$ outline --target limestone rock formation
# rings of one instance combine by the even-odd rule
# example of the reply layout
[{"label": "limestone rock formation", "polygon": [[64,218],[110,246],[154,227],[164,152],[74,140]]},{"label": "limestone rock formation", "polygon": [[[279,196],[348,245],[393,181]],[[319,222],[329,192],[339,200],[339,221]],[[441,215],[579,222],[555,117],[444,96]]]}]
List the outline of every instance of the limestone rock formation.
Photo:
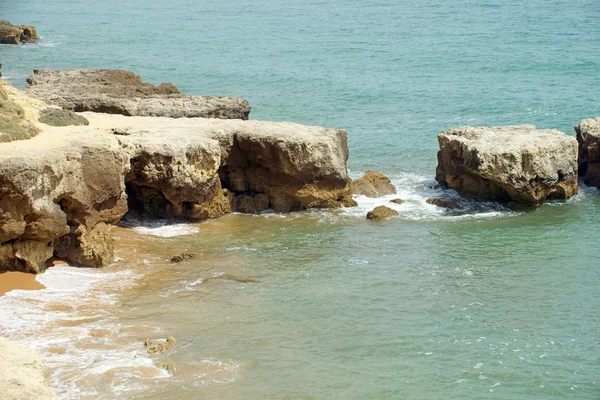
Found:
[{"label": "limestone rock formation", "polygon": [[0,44],[18,44],[22,43],[35,42],[38,38],[37,33],[35,27],[23,25],[19,26],[12,25],[10,22],[4,20],[0,20]]},{"label": "limestone rock formation", "polygon": [[177,88],[168,82],[157,86],[143,82],[139,76],[131,72],[122,70],[71,70],[63,72],[56,70],[38,69],[27,80],[30,86],[25,89],[28,94],[53,101],[57,106],[77,112],[90,111],[102,113],[119,114],[130,116],[196,117],[227,119],[248,119],[251,107],[246,100],[232,97],[202,96],[189,96],[181,94]]},{"label": "limestone rock formation", "polygon": [[44,370],[40,357],[29,346],[0,337],[0,398],[4,400],[52,400],[57,398],[53,390],[48,385],[44,377]]},{"label": "limestone rock formation", "polygon": [[426,198],[426,203],[440,207],[444,208],[455,209],[460,208],[460,206],[457,201],[453,200],[446,200],[434,198],[428,198],[427,200]]},{"label": "limestone rock formation", "polygon": [[353,182],[353,193],[357,195],[364,195],[372,198],[392,194],[396,194],[396,189],[391,182],[389,178],[380,172],[367,171],[365,175],[359,179]]},{"label": "limestone rock formation", "polygon": [[39,130],[32,121],[28,120],[25,115],[25,111],[21,105],[9,98],[9,96],[5,88],[5,87],[9,86],[0,78],[0,142],[8,142],[16,140],[28,139],[38,134]]},{"label": "limestone rock formation", "polygon": [[497,201],[511,206],[538,207],[547,199],[566,199],[578,193],[577,169],[577,141],[557,130],[538,130],[533,124],[519,126],[489,127],[466,127],[451,129],[438,135],[439,147],[436,180],[454,189],[463,196],[488,201]]},{"label": "limestone rock formation", "polygon": [[393,216],[398,216],[399,214],[398,212],[388,207],[384,206],[379,206],[368,212],[366,218],[373,221],[382,221],[387,219]]},{"label": "limestone rock formation", "polygon": [[[79,265],[102,267],[113,260],[113,252],[110,225],[116,223],[130,210],[157,216],[197,219],[216,218],[234,210],[242,212],[258,212],[268,208],[283,212],[313,208],[327,208],[354,205],[346,165],[348,154],[345,131],[290,123],[192,118],[130,117],[84,112],[90,126],[54,127],[41,124],[42,133],[33,139],[0,144],[0,270],[17,270],[36,273],[45,269],[48,259],[55,256]],[[26,110],[36,116],[45,105],[29,102]]]},{"label": "limestone rock formation", "polygon": [[586,119],[581,121],[575,128],[579,145],[579,175],[583,178],[583,182],[588,185],[600,188],[600,117],[593,119]]}]

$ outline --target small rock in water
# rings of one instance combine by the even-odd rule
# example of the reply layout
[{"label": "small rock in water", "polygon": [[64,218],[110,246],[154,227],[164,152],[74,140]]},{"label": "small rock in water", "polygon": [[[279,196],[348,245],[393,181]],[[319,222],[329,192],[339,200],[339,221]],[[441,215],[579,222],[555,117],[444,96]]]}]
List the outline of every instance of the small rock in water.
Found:
[{"label": "small rock in water", "polygon": [[201,253],[193,252],[185,252],[174,256],[169,260],[173,263],[180,263],[187,260],[192,259],[198,258],[202,255]]},{"label": "small rock in water", "polygon": [[163,368],[164,369],[172,375],[174,375],[177,371],[177,369],[172,363],[168,362],[161,362],[157,363],[157,365],[159,368]]},{"label": "small rock in water", "polygon": [[429,204],[435,205],[435,206],[447,208],[451,209],[455,209],[460,208],[460,205],[456,202],[458,201],[450,200],[445,200],[439,199],[429,198],[425,201]]},{"label": "small rock in water", "polygon": [[391,203],[400,204],[404,203],[405,201],[399,198],[394,199],[390,200]]},{"label": "small rock in water", "polygon": [[396,189],[388,177],[380,172],[367,171],[367,173],[361,178],[353,182],[353,194],[358,195],[363,195],[372,198],[392,194],[396,194]]},{"label": "small rock in water", "polygon": [[161,354],[166,352],[170,350],[176,343],[175,339],[171,335],[164,341],[155,342],[149,339],[144,342],[145,347],[147,348],[147,352],[151,354]]},{"label": "small rock in water", "polygon": [[385,206],[379,206],[372,210],[373,211],[368,212],[366,218],[370,220],[377,221],[382,221],[387,219],[391,217],[401,215],[397,211]]}]

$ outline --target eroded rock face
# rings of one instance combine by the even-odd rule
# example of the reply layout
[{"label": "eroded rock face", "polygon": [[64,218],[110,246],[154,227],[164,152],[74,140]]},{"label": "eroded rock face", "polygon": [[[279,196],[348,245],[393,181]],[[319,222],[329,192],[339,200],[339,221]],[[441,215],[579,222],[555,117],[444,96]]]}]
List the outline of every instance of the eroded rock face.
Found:
[{"label": "eroded rock face", "polygon": [[184,119],[139,117],[91,113],[83,113],[90,126],[56,127],[41,125],[43,132],[34,139],[0,144],[0,270],[43,271],[52,255],[79,265],[99,267],[113,261],[113,248],[109,228],[131,210],[162,217],[183,217],[193,219],[216,218],[234,210],[251,213],[272,209],[284,212],[303,209],[347,206],[355,204],[351,197],[351,182],[347,175],[346,164],[348,153],[345,131],[287,123],[196,118]]},{"label": "eroded rock face", "polygon": [[396,189],[388,177],[380,172],[367,171],[365,175],[359,179],[353,182],[353,193],[357,195],[362,195],[373,198],[391,194],[396,194]]},{"label": "eroded rock face", "polygon": [[393,216],[398,216],[399,214],[397,211],[385,206],[379,206],[368,212],[366,218],[373,221],[381,221],[386,220]]},{"label": "eroded rock face", "polygon": [[185,117],[197,117],[227,119],[248,119],[251,107],[246,100],[232,97],[202,96],[188,96],[181,94],[175,86],[169,83],[164,83],[158,86],[143,82],[139,76],[131,72],[122,70],[71,70],[63,72],[57,70],[37,69],[27,80],[30,86],[24,90],[31,95],[50,100],[63,108],[78,112],[90,111],[102,113],[119,114],[130,116],[157,116],[178,118]]},{"label": "eroded rock face", "polygon": [[600,117],[593,119],[586,119],[581,121],[575,128],[579,145],[579,175],[583,178],[583,182],[588,185],[600,188]]},{"label": "eroded rock face", "polygon": [[0,43],[5,44],[16,44],[34,42],[38,39],[37,33],[35,27],[23,25],[19,26],[12,25],[10,22],[4,20],[0,20]]},{"label": "eroded rock face", "polygon": [[486,127],[462,127],[443,132],[438,137],[440,148],[435,180],[456,190],[462,196],[488,201],[496,201],[513,206],[538,207],[547,199],[566,199],[578,193],[577,170],[577,144],[576,139],[556,130],[539,130],[533,125]]}]

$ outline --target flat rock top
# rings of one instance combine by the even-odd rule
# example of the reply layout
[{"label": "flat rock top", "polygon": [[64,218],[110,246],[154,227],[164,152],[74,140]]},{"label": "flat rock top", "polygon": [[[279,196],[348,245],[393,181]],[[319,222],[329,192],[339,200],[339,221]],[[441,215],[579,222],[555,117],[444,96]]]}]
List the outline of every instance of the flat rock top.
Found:
[{"label": "flat rock top", "polygon": [[583,135],[588,136],[593,136],[600,139],[600,116],[592,119],[585,119],[580,122],[578,128]]},{"label": "flat rock top", "polygon": [[166,142],[173,141],[182,142],[195,141],[204,142],[230,140],[234,134],[242,134],[258,140],[265,139],[272,143],[302,144],[325,143],[337,144],[340,137],[346,135],[345,130],[312,126],[307,126],[289,122],[226,120],[203,118],[186,118],[176,119],[165,117],[129,117],[120,115],[87,112],[79,113],[91,122],[89,126],[54,127],[42,124],[37,125],[43,130],[40,134],[32,139],[7,143],[0,143],[0,158],[13,157],[20,157],[85,142],[108,146],[118,138],[127,138],[131,141],[143,140],[149,142]]},{"label": "flat rock top", "polygon": [[574,142],[574,138],[566,135],[561,131],[554,129],[545,129],[539,130],[533,125],[521,125],[519,126],[481,127],[463,127],[451,129],[440,134],[439,137],[443,139],[458,141],[482,151],[493,153],[503,153],[526,150],[530,150],[533,152],[538,152],[540,148],[571,146]]}]

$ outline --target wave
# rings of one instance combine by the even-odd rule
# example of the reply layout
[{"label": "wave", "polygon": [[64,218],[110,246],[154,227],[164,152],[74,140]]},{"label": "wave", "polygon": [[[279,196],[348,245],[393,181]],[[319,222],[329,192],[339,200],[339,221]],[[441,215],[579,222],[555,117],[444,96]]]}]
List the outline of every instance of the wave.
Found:
[{"label": "wave", "polygon": [[136,275],[130,270],[112,272],[61,265],[50,268],[35,279],[47,287],[41,290],[14,290],[0,298],[0,332],[11,339],[28,344],[42,355],[46,367],[50,374],[50,383],[60,397],[73,398],[97,397],[105,384],[123,393],[136,392],[142,389],[144,379],[157,379],[171,376],[165,369],[157,367],[144,351],[142,343],[136,339],[141,335],[158,334],[157,328],[121,325],[116,312],[119,306],[119,292],[135,284]]},{"label": "wave", "polygon": [[131,228],[138,233],[144,235],[148,235],[165,238],[175,237],[179,236],[192,235],[201,231],[196,224],[189,222],[183,222],[175,220],[159,219],[161,220],[151,220],[131,218],[128,218],[120,222],[119,225],[126,228]]},{"label": "wave", "polygon": [[[384,205],[399,212],[403,218],[414,220],[467,219],[478,218],[496,218],[516,216],[520,214],[509,209],[495,202],[483,202],[462,198],[456,191],[439,187],[434,179],[413,173],[403,173],[390,176],[390,180],[397,190],[396,194],[372,198],[360,195],[353,197],[359,203],[357,207],[346,208],[342,209],[344,215],[364,218],[367,212],[380,205]],[[456,201],[461,208],[451,210],[426,203],[427,198],[438,198]],[[358,171],[351,171],[350,176],[355,180],[365,174]],[[399,198],[405,201],[401,204],[395,204],[390,201]]]}]

